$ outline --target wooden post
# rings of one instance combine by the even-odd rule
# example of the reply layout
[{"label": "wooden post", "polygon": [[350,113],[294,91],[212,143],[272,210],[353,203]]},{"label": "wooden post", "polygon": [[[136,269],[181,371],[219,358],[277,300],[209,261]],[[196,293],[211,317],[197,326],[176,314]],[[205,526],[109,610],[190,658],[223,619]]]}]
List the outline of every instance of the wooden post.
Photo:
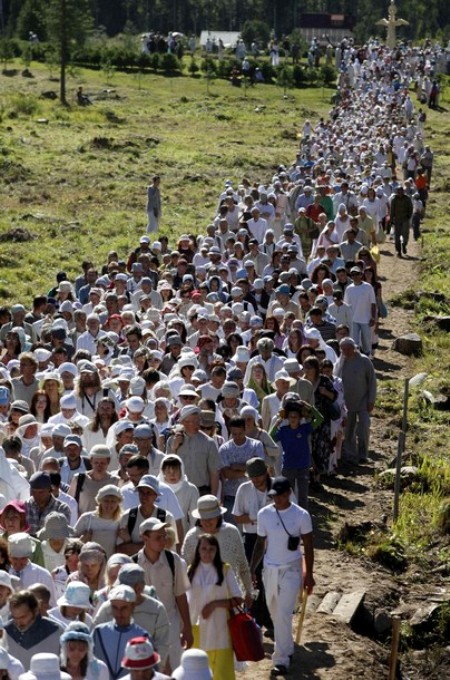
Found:
[{"label": "wooden post", "polygon": [[400,638],[401,616],[392,616],[392,637],[390,658],[389,665],[389,673],[388,680],[395,680],[396,676],[397,663],[399,642]]}]

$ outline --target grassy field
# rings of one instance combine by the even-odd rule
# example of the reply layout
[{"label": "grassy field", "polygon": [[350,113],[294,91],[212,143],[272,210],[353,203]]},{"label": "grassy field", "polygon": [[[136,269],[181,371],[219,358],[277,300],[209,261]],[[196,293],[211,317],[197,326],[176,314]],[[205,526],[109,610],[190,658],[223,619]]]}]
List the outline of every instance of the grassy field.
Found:
[{"label": "grassy field", "polygon": [[[0,243],[0,263],[2,270],[0,296],[7,301],[18,298],[26,302],[39,290],[48,291],[58,268],[74,274],[78,262],[89,253],[99,265],[113,246],[123,257],[146,227],[145,200],[149,177],[157,171],[162,177],[163,217],[161,232],[173,239],[183,232],[202,233],[213,216],[219,195],[227,178],[239,183],[243,176],[258,182],[271,177],[278,163],[289,163],[294,159],[296,135],[306,116],[314,118],[330,109],[331,90],[288,91],[287,100],[278,86],[261,86],[245,90],[217,80],[208,84],[205,79],[188,77],[134,76],[118,73],[107,84],[103,72],[82,71],[68,82],[73,104],[69,109],[61,108],[59,104],[42,98],[42,92],[58,89],[58,83],[50,81],[46,67],[32,63],[33,79],[0,75],[1,107],[0,168],[3,176],[0,233],[19,227],[26,228],[39,238],[28,244]],[[95,105],[84,108],[76,107],[74,94],[79,83],[94,97]]]}]

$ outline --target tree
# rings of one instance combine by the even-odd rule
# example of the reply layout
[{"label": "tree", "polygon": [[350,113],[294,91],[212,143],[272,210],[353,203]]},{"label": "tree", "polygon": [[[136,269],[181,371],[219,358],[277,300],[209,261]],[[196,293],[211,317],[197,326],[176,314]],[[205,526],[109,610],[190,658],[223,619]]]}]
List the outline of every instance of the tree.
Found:
[{"label": "tree", "polygon": [[50,42],[55,45],[58,56],[60,68],[60,102],[67,105],[66,94],[66,69],[76,49],[84,44],[93,22],[89,0],[49,0],[47,12],[47,30]]},{"label": "tree", "polygon": [[20,38],[28,41],[30,32],[36,33],[40,41],[46,41],[45,13],[45,4],[44,0],[25,0],[21,8],[17,21],[17,33]]}]

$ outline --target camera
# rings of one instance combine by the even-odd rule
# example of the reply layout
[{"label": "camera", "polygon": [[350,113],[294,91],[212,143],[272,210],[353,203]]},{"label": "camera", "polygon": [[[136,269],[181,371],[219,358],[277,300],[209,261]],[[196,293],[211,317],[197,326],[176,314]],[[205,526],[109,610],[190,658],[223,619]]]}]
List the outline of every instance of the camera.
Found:
[{"label": "camera", "polygon": [[300,537],[298,536],[289,536],[287,545],[289,551],[295,551],[298,549],[300,541]]}]

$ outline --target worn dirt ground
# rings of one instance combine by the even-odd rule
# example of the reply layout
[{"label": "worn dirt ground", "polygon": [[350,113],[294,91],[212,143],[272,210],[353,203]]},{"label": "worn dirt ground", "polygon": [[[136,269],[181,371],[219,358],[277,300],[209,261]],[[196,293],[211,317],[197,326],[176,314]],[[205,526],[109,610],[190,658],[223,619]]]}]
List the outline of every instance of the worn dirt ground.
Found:
[{"label": "worn dirt ground", "polygon": [[[396,453],[396,440],[385,436],[386,428],[393,425],[378,407],[372,420],[371,462],[350,471],[340,472],[336,477],[325,480],[324,490],[312,496],[310,506],[315,528],[316,584],[313,596],[309,598],[301,644],[296,649],[289,676],[305,680],[352,680],[358,678],[378,680],[388,677],[389,633],[385,645],[364,634],[364,623],[359,620],[356,633],[351,627],[336,621],[333,617],[315,612],[315,608],[329,590],[346,593],[365,590],[365,608],[370,611],[382,610],[388,615],[402,598],[403,584],[388,571],[378,566],[368,559],[358,559],[337,548],[336,534],[345,522],[391,521],[393,497],[392,492],[379,490],[373,483],[375,474],[389,466]],[[380,328],[380,343],[374,362],[380,391],[386,378],[400,380],[410,376],[408,358],[392,350],[392,339],[410,330],[409,320],[411,312],[396,308],[394,313],[390,312]],[[407,257],[401,260],[396,257],[392,242],[388,241],[380,247],[382,258],[378,269],[385,303],[415,278],[420,258],[420,243],[410,243]],[[266,660],[251,665],[237,678],[259,680],[270,676],[272,641],[265,638]],[[407,675],[411,678],[421,676]]]}]

